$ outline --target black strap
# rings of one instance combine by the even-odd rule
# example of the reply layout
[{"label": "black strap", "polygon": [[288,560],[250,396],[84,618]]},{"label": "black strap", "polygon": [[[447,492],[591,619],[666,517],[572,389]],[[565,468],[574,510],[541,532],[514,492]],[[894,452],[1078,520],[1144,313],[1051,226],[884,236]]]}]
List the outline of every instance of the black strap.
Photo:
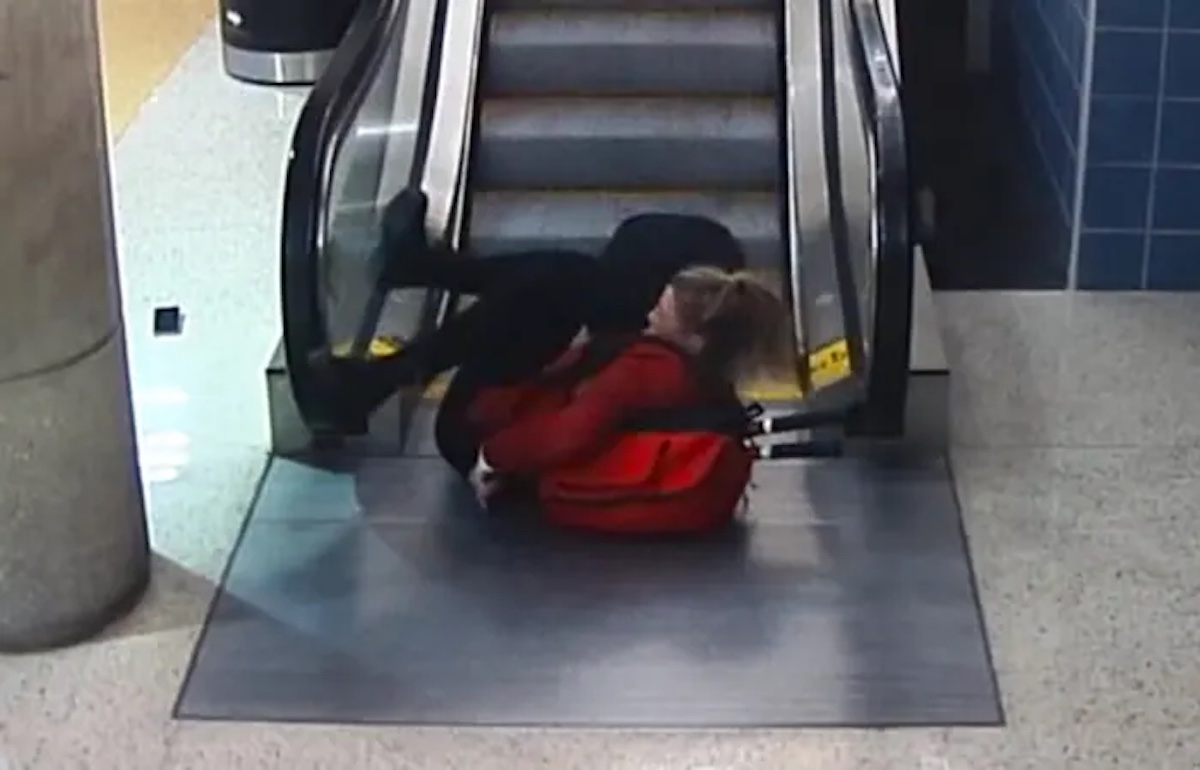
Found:
[{"label": "black strap", "polygon": [[755,421],[761,412],[761,407],[755,403],[745,407],[738,401],[707,405],[651,410],[647,410],[630,417],[622,425],[623,431],[634,432],[658,431],[667,432],[711,432],[740,439],[752,435]]}]

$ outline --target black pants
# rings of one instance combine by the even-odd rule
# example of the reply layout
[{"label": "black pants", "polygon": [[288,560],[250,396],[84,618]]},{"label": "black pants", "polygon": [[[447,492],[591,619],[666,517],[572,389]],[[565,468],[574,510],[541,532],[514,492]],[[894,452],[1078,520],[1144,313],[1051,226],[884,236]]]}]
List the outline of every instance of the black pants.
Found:
[{"label": "black pants", "polygon": [[479,442],[463,422],[464,411],[481,388],[530,380],[560,356],[587,323],[587,308],[597,281],[597,260],[581,253],[538,251],[475,259],[455,256],[436,260],[423,277],[422,286],[475,296],[473,304],[449,318],[441,327],[415,340],[397,357],[429,377],[458,368],[440,405],[435,425],[435,439],[441,455],[455,468],[465,474],[475,463]]},{"label": "black pants", "polygon": [[472,305],[447,320],[440,328],[418,338],[396,357],[395,365],[429,379],[455,367],[459,368],[440,407],[435,430],[439,451],[452,466],[464,473],[474,464],[479,443],[462,422],[463,411],[480,388],[529,380],[560,356],[584,327],[593,335],[639,332],[662,290],[678,271],[692,264],[710,264],[732,271],[745,267],[745,258],[737,242],[722,225],[697,217],[650,213],[624,220],[599,259],[572,251],[531,251],[476,259],[457,254],[407,255],[412,269],[402,284],[443,290],[476,297]]}]

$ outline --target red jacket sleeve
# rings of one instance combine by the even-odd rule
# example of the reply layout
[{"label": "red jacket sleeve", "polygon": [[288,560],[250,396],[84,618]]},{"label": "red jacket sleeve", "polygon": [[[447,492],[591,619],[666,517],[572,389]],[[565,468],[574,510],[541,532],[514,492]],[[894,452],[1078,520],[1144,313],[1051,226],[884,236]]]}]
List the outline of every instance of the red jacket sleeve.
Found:
[{"label": "red jacket sleeve", "polygon": [[574,398],[561,408],[531,415],[498,432],[484,443],[482,452],[488,464],[501,473],[531,474],[564,464],[601,445],[610,438],[623,419],[633,411],[673,405],[690,390],[685,365],[676,355],[658,350],[645,351],[633,348],[579,387]]}]

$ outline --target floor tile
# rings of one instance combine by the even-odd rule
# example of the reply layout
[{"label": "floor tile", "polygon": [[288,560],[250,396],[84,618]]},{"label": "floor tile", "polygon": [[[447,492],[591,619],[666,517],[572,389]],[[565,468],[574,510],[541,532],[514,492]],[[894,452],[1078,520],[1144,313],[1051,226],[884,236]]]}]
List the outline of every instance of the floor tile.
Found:
[{"label": "floor tile", "polygon": [[1063,391],[1059,406],[1060,443],[1068,445],[1163,445],[1200,443],[1200,403],[1194,396],[1196,389],[1188,385],[1200,379],[1200,306],[1194,294],[1079,294],[1069,301],[1068,329],[1063,352]]},{"label": "floor tile", "polygon": [[53,672],[36,685],[37,691],[9,724],[18,761],[27,763],[16,767],[92,770],[155,770],[162,766],[171,730],[167,717],[197,630],[193,627],[131,637],[111,636],[70,651],[26,658],[36,669],[51,668]]},{"label": "floor tile", "polygon": [[[209,770],[215,768],[226,770],[344,770],[367,767],[371,744],[364,731],[344,727],[257,725],[187,723],[180,726],[162,766],[163,770]],[[397,770],[405,765],[396,764]]]},{"label": "floor tile", "polygon": [[[121,270],[122,299],[129,329],[148,333],[153,329],[150,311],[159,306],[180,305],[185,315],[183,328],[186,332],[200,322],[202,330],[213,328],[214,321],[225,324],[227,328],[256,332],[264,326],[275,332],[280,314],[279,293],[280,262],[279,224],[276,220],[241,226],[174,227],[163,228],[131,215],[122,219],[118,236]],[[237,337],[226,344],[244,344]]]},{"label": "floor tile", "polygon": [[1061,386],[1062,352],[1066,332],[1067,310],[1061,294],[977,292],[945,293],[937,298],[951,374],[952,441],[958,446],[1035,446],[1056,444],[1054,411]]},{"label": "floor tile", "polygon": [[118,215],[164,228],[218,228],[228,226],[258,226],[279,221],[283,189],[282,180],[294,121],[303,102],[303,91],[275,89],[245,84],[227,77],[221,69],[215,30],[209,30],[184,57],[173,74],[144,105],[138,119],[127,128],[113,152],[113,179]]},{"label": "floor tile", "polygon": [[204,444],[161,455],[149,451],[143,439],[141,465],[147,491],[152,545],[156,554],[179,568],[211,581],[219,579],[256,494],[268,456],[262,448],[223,444]]},{"label": "floor tile", "polygon": [[1097,294],[966,292],[942,294],[938,300],[952,377],[952,438],[958,446],[1163,446],[1200,444],[1200,409],[1186,384],[1200,376],[1200,307],[1190,295],[1148,294],[1141,295]]},{"label": "floor tile", "polygon": [[[144,435],[150,432],[184,434],[192,439],[265,446],[268,435],[265,369],[280,336],[277,257],[263,228],[232,228],[203,231],[174,230],[150,233],[141,230],[128,241],[125,259],[138,267],[127,271],[124,304],[138,429]],[[153,314],[156,307],[178,307],[183,318],[180,334],[154,336]]]},{"label": "floor tile", "polygon": [[1200,665],[1187,649],[1200,624],[1200,574],[1193,565],[1200,532],[1193,524],[1200,495],[1200,475],[1193,452],[1167,448],[1041,450],[1021,463],[1008,452],[960,452],[957,466],[965,518],[983,593],[983,602],[1011,726],[1018,731],[1052,726],[1064,735],[1094,725],[1180,732],[1200,728],[1194,683],[1200,682]]}]

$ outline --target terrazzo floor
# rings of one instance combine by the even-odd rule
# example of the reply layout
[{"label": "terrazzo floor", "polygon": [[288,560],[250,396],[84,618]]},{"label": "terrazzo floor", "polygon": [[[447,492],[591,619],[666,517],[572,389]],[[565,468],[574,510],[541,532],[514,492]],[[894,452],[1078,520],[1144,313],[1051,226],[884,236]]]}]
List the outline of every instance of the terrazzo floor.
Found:
[{"label": "terrazzo floor", "polygon": [[[153,590],[136,614],[96,642],[53,654],[0,658],[0,770],[420,768],[633,770],[742,768],[838,770],[1183,769],[1200,767],[1200,661],[1194,641],[1200,631],[1200,409],[1194,383],[1200,375],[1200,297],[994,293],[941,295],[940,308],[954,374],[955,467],[1009,722],[1005,729],[695,733],[400,729],[175,722],[169,715],[204,615],[267,456],[263,366],[278,332],[276,244],[283,160],[291,123],[303,97],[239,85],[222,76],[212,30],[199,39],[122,135],[114,157],[123,284],[156,564]],[[158,304],[179,304],[186,316],[182,335],[152,337],[151,310]]]}]

